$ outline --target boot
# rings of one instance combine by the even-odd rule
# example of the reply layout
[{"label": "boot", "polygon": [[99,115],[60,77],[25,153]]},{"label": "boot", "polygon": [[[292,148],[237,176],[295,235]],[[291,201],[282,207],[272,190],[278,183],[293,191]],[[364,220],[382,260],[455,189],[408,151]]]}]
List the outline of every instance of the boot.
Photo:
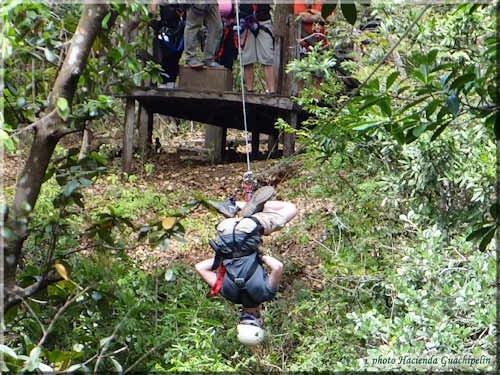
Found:
[{"label": "boot", "polygon": [[262,211],[264,204],[275,194],[275,189],[271,186],[264,186],[256,191],[252,197],[252,198],[242,209],[241,215],[244,217],[250,216],[255,213]]},{"label": "boot", "polygon": [[227,218],[231,218],[235,216],[236,214],[240,209],[236,204],[234,197],[230,197],[223,202],[212,201],[208,201],[208,204],[216,210],[216,211],[220,213]]}]

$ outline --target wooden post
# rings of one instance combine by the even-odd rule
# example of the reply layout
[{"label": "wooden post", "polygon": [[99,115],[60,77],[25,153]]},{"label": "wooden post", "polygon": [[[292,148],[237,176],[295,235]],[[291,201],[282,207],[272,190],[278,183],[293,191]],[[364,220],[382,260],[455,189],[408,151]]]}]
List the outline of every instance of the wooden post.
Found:
[{"label": "wooden post", "polygon": [[272,157],[276,155],[278,150],[278,138],[277,134],[269,134],[268,137],[267,147],[268,153],[268,157]]},{"label": "wooden post", "polygon": [[[290,156],[294,153],[295,145],[295,135],[286,133],[284,134],[283,147],[283,155],[286,157]],[[290,114],[290,124],[294,129],[297,127],[298,115],[296,111],[291,111]]]},{"label": "wooden post", "polygon": [[[299,46],[297,41],[300,37],[300,23],[297,22],[292,14],[288,18],[288,54],[288,60],[284,63],[287,64],[292,60],[300,58],[300,53]],[[293,73],[289,73],[285,78],[285,86],[289,90],[288,92],[290,96],[294,96],[298,94],[298,82],[296,81]]]},{"label": "wooden post", "polygon": [[252,159],[257,159],[259,155],[260,137],[260,133],[257,131],[252,131],[251,146],[251,151]]},{"label": "wooden post", "polygon": [[[140,154],[145,160],[149,154],[149,152],[152,148],[152,136],[153,114],[148,109],[141,105],[139,107],[139,119],[138,124],[139,132],[139,139],[138,146]],[[142,80],[142,85],[145,87],[149,87],[151,84],[151,78],[152,77],[148,76]],[[148,53],[153,54],[155,53],[154,43],[148,43],[147,48]],[[145,39],[149,41],[151,37],[149,28],[146,28],[145,33]],[[145,65],[145,62],[142,63]]]},{"label": "wooden post", "polygon": [[217,163],[222,161],[226,142],[227,129],[222,127],[214,126],[207,124],[205,130],[205,148],[209,149],[211,153],[212,157],[212,162]]},{"label": "wooden post", "polygon": [[85,128],[83,132],[82,140],[81,145],[79,156],[79,160],[83,159],[88,153],[90,149],[93,137],[93,135],[92,131],[86,128]]},{"label": "wooden post", "polygon": [[277,69],[277,74],[276,74],[278,82],[276,86],[278,96],[279,95],[287,96],[289,95],[286,77],[286,74],[283,69],[290,60],[290,45],[292,44],[290,40],[290,34],[288,30],[290,26],[290,17],[293,17],[293,4],[276,4],[274,10],[273,31],[275,35],[275,66]]},{"label": "wooden post", "polygon": [[125,116],[125,120],[123,138],[122,163],[122,167],[123,171],[129,173],[131,170],[133,151],[133,136],[135,124],[135,100],[132,98],[126,98]]},{"label": "wooden post", "polygon": [[143,158],[147,157],[152,146],[152,133],[153,117],[153,113],[146,108],[140,105],[139,112],[139,152]]}]

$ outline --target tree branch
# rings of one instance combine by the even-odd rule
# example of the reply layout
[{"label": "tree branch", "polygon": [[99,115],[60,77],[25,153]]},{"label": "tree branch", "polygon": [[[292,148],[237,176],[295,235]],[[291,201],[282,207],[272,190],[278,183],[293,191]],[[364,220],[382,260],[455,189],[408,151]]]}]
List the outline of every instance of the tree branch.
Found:
[{"label": "tree branch", "polygon": [[50,333],[55,323],[73,301],[90,289],[90,287],[87,287],[76,294],[72,297],[67,300],[63,306],[59,309],[49,325],[46,330],[44,334],[36,346],[41,347]]},{"label": "tree branch", "polygon": [[31,285],[25,288],[21,288],[17,286],[14,287],[6,297],[4,301],[4,310],[7,311],[12,307],[19,304],[25,299],[34,295],[40,291],[46,288],[47,286],[62,280],[60,277],[55,277],[51,274],[49,274],[44,277],[41,277],[38,281]]}]

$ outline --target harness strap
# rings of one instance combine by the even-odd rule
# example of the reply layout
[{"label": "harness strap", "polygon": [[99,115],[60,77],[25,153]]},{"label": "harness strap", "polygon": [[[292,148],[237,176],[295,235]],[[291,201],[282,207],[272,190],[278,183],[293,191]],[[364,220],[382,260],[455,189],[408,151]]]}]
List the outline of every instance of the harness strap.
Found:
[{"label": "harness strap", "polygon": [[214,295],[218,294],[221,288],[222,288],[224,276],[225,274],[225,267],[221,264],[218,270],[217,274],[217,278],[215,283],[212,287],[210,291],[210,295]]},{"label": "harness strap", "polygon": [[274,49],[275,39],[270,29],[265,26],[259,24],[259,30],[262,30],[270,35],[272,39],[273,43],[273,47]]},{"label": "harness strap", "polygon": [[233,277],[230,273],[227,273],[227,275],[232,282],[236,284],[239,289],[243,291],[246,291],[246,284],[254,274],[259,266],[259,262],[256,260],[252,265],[248,272],[247,273],[246,277],[242,278],[237,277]]}]

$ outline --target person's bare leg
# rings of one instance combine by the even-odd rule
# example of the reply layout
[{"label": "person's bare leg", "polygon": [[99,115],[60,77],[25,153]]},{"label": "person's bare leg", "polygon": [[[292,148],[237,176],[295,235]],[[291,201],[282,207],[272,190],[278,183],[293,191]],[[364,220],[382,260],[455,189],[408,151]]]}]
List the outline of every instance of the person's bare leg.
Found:
[{"label": "person's bare leg", "polygon": [[211,258],[200,262],[195,265],[196,270],[207,284],[211,287],[215,284],[217,277],[217,276],[216,272],[212,271],[211,268],[214,260],[215,259]]},{"label": "person's bare leg", "polygon": [[293,203],[284,201],[267,201],[264,206],[263,212],[275,212],[281,215],[285,218],[286,222],[290,221],[297,213],[297,208]]},{"label": "person's bare leg", "polygon": [[253,83],[254,81],[254,75],[253,64],[249,64],[244,66],[244,73],[245,83],[245,87],[247,91],[253,91],[254,89]]},{"label": "person's bare leg", "polygon": [[[262,212],[274,212],[278,213],[283,216],[286,220],[286,222],[290,221],[297,213],[297,208],[293,203],[284,201],[267,201],[264,206]],[[236,204],[241,210],[245,206],[247,202],[243,201],[237,201]]]},{"label": "person's bare leg", "polygon": [[262,258],[263,263],[267,265],[271,270],[270,274],[269,275],[269,283],[272,288],[278,288],[283,272],[283,263],[273,257],[265,255],[263,255]]},{"label": "person's bare leg", "polygon": [[263,65],[263,68],[264,76],[268,92],[274,94],[275,92],[275,81],[274,66],[272,65]]}]

